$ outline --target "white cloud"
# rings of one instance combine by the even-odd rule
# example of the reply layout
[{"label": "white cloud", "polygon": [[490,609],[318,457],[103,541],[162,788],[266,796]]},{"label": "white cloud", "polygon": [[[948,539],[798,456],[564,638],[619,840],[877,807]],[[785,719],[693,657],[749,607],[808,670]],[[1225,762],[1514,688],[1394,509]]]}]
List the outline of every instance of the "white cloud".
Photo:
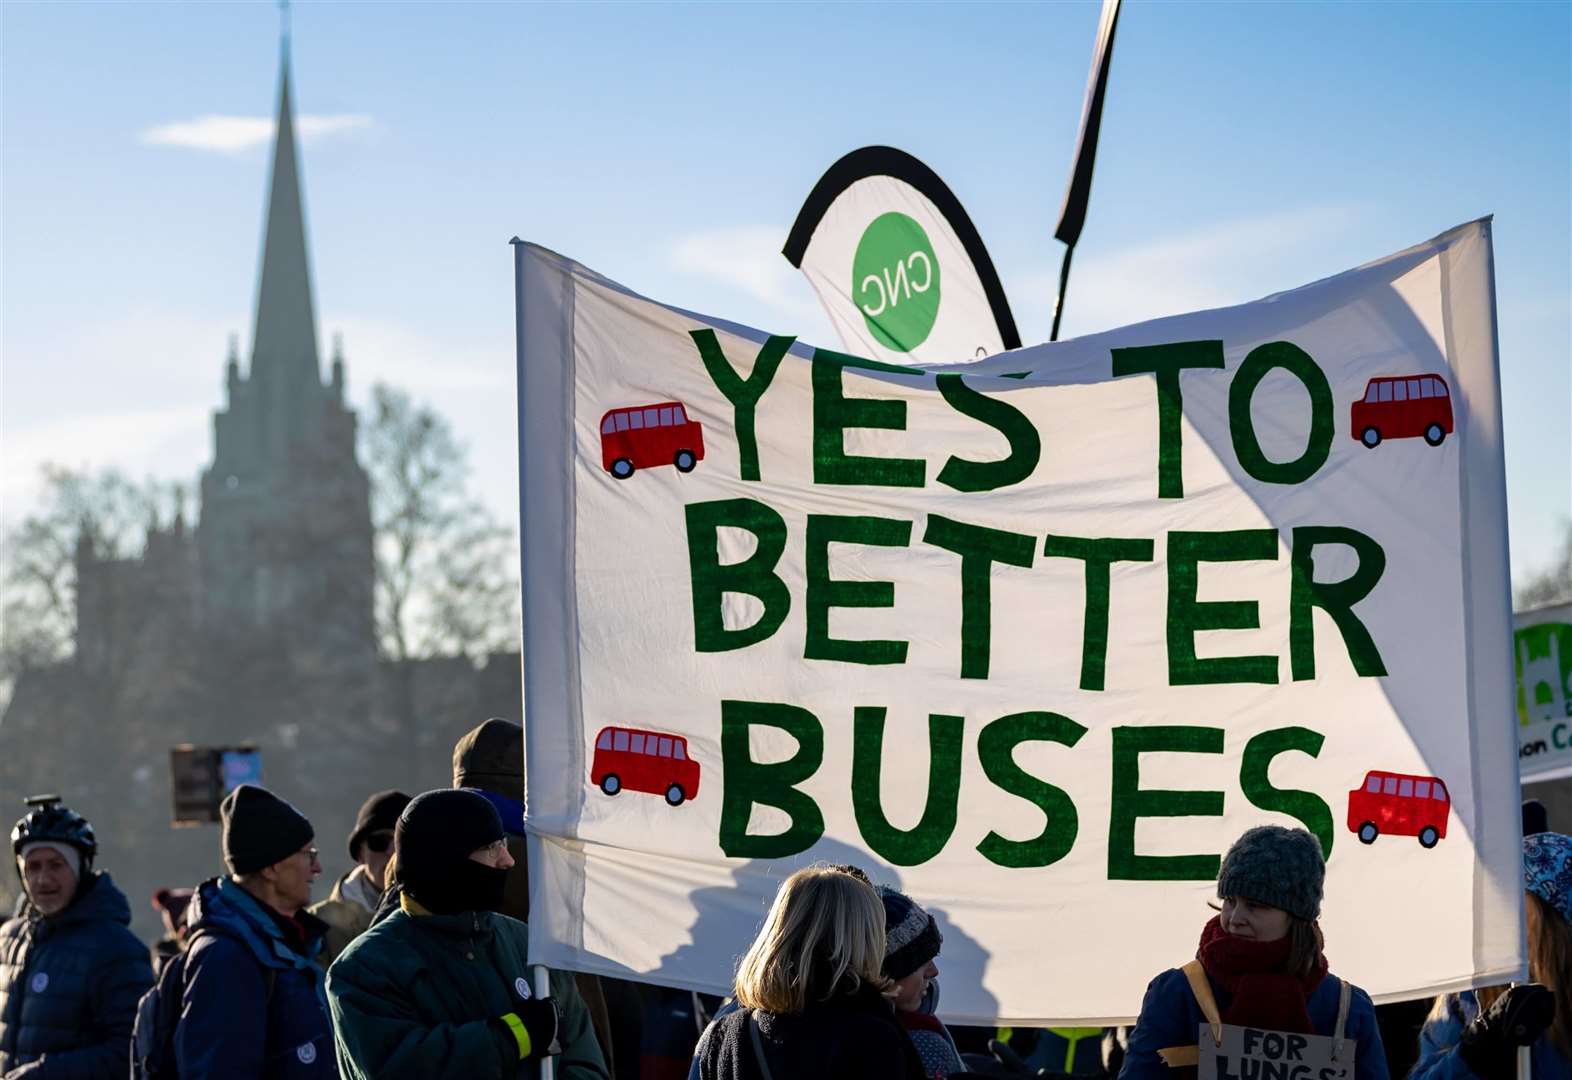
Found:
[{"label": "white cloud", "polygon": [[91,470],[113,466],[138,479],[149,476],[190,484],[210,456],[211,410],[221,406],[227,334],[241,326],[224,318],[173,308],[147,308],[103,317],[101,322],[64,328],[46,320],[7,327],[3,370],[4,396],[0,398],[0,524],[9,525],[32,510],[39,491],[40,466],[47,462]]},{"label": "white cloud", "polygon": [[[1320,252],[1328,256],[1327,272],[1342,270],[1339,248],[1359,219],[1356,207],[1327,206],[1306,208],[1235,220],[1155,239],[1134,247],[1107,253],[1085,254],[1073,264],[1061,337],[1067,338],[1174,314],[1238,304],[1305,283],[1304,270],[1289,271],[1285,254],[1292,253],[1298,266],[1315,266]],[[1026,335],[1028,340],[1046,340],[1058,284],[1058,267],[1036,269],[1019,276],[1017,315],[1028,314],[1022,323],[1042,324],[1040,336]]]},{"label": "white cloud", "polygon": [[147,476],[177,479],[189,487],[206,458],[179,454],[198,447],[209,423],[207,414],[186,405],[90,415],[77,415],[39,424],[18,432],[7,431],[4,441],[5,466],[0,483],[0,502],[4,507],[4,522],[9,525],[33,509],[41,490],[42,465],[57,464],[89,471],[115,466],[137,480]]},{"label": "white cloud", "polygon": [[[192,120],[156,126],[142,132],[140,138],[144,144],[231,153],[238,153],[270,141],[274,137],[275,123],[272,117],[234,116],[207,114]],[[314,141],[323,137],[371,127],[374,123],[370,116],[362,114],[334,114],[330,115],[302,115],[296,119],[296,127],[302,141]]]},{"label": "white cloud", "polygon": [[[486,396],[500,394],[509,411],[513,408],[514,361],[512,336],[466,341],[437,338],[413,326],[396,321],[352,313],[343,317],[329,317],[323,327],[330,334],[342,334],[351,389],[357,396],[374,382],[386,382],[426,399],[477,392]],[[327,378],[332,352],[332,341],[323,340],[323,375]]]},{"label": "white cloud", "polygon": [[784,324],[800,327],[824,322],[822,310],[805,279],[781,254],[780,249],[788,230],[776,225],[746,225],[698,231],[680,238],[672,252],[671,265],[676,270],[707,278],[735,289],[763,305]]}]

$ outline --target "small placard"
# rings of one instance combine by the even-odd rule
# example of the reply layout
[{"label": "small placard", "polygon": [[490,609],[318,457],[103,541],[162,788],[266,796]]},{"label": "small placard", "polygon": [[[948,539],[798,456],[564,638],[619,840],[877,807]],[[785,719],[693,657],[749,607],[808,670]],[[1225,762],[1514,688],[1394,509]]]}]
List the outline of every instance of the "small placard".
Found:
[{"label": "small placard", "polygon": [[1334,1040],[1329,1037],[1221,1024],[1222,1040],[1220,1046],[1214,1039],[1210,1025],[1203,1022],[1199,1028],[1199,1057],[1198,1080],[1353,1080],[1357,1040],[1344,1039],[1334,1058]]}]

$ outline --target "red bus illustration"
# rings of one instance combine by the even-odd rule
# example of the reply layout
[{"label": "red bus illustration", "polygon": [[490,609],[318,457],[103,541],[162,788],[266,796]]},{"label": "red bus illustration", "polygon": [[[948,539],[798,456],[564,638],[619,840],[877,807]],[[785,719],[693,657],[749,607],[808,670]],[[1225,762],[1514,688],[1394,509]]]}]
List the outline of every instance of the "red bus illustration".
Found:
[{"label": "red bus illustration", "polygon": [[699,790],[700,764],[688,756],[686,738],[660,732],[620,727],[604,727],[597,736],[590,780],[609,796],[615,796],[624,789],[662,795],[670,805],[675,807],[696,796]]},{"label": "red bus illustration", "polygon": [[702,428],[698,422],[688,418],[685,408],[680,402],[669,401],[652,405],[618,408],[605,412],[600,425],[603,468],[618,479],[628,479],[635,470],[673,464],[680,472],[689,473],[704,456]]},{"label": "red bus illustration", "polygon": [[1431,446],[1439,446],[1455,427],[1447,383],[1439,376],[1427,374],[1370,378],[1364,397],[1351,405],[1351,435],[1368,448],[1374,448],[1385,439],[1421,437]]},{"label": "red bus illustration", "polygon": [[1422,846],[1429,849],[1446,836],[1451,797],[1440,778],[1373,770],[1367,773],[1363,786],[1349,793],[1348,827],[1364,844],[1371,844],[1382,834],[1417,837]]}]

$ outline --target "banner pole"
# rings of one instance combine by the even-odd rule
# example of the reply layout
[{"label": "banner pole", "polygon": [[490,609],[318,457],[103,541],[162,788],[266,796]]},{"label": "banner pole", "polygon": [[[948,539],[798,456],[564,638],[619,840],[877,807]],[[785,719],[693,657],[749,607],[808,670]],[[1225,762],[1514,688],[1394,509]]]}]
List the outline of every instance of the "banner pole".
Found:
[{"label": "banner pole", "polygon": [[[522,364],[524,353],[524,316],[522,300],[523,269],[525,251],[523,242],[516,236],[508,241],[513,250],[515,275],[515,311],[516,363],[519,369],[517,387],[518,400],[519,432],[520,534],[521,548],[520,583],[524,581],[522,559],[524,500],[523,488],[526,472],[524,465],[525,441]],[[551,997],[548,966],[531,964],[533,991],[537,998],[545,1000]],[[540,1059],[538,1074],[540,1080],[555,1080],[555,1058],[545,1056]],[[524,792],[527,818],[527,788]],[[521,602],[520,615],[522,621],[523,607]],[[521,716],[525,715],[521,701]]]},{"label": "banner pole", "polygon": [[1069,274],[1074,248],[1073,243],[1066,248],[1062,263],[1058,291],[1055,306],[1050,341],[1057,341]]}]

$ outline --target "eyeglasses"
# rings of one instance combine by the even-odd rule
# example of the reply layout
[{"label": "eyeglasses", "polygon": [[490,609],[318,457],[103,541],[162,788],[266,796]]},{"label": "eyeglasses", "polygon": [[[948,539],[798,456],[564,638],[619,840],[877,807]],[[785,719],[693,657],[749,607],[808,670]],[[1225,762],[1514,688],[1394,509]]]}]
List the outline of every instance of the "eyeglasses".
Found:
[{"label": "eyeglasses", "polygon": [[376,854],[386,853],[392,846],[394,837],[391,831],[380,831],[369,834],[363,841],[364,847]]},{"label": "eyeglasses", "polygon": [[319,851],[316,847],[310,846],[296,853],[298,855],[306,855],[308,863],[314,864],[318,861]]}]

